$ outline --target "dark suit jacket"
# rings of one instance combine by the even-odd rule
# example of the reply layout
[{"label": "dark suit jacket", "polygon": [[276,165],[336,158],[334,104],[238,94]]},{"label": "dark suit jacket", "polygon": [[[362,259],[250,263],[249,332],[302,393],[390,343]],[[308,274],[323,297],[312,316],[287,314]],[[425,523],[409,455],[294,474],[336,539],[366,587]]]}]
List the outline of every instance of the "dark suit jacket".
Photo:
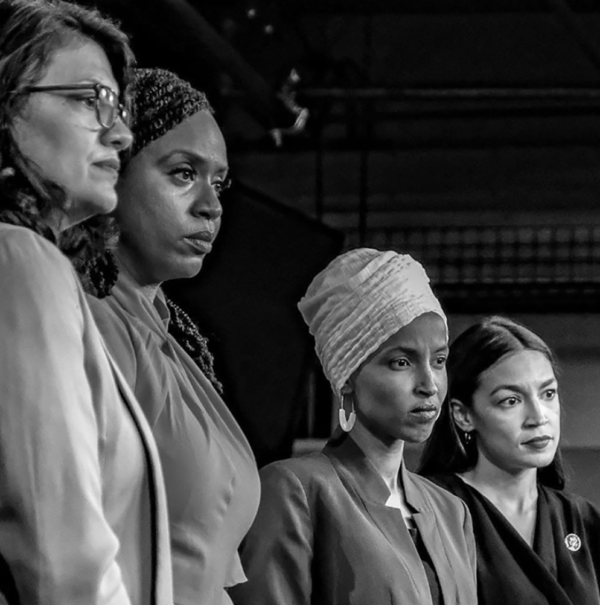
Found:
[{"label": "dark suit jacket", "polygon": [[533,548],[528,545],[502,514],[486,497],[454,475],[438,475],[432,479],[464,500],[472,513],[478,556],[479,605],[600,605],[600,511],[589,502],[575,495],[538,486],[537,516]]},{"label": "dark suit jacket", "polygon": [[[234,603],[242,605],[431,605],[429,584],[420,558],[403,520],[401,511],[384,505],[390,493],[382,478],[350,436],[329,443],[322,453],[270,464],[261,471],[262,495],[258,516],[242,547],[242,560],[249,580],[232,591]],[[475,550],[469,513],[461,501],[428,481],[403,469],[402,479],[407,501],[441,584],[445,605],[476,605],[475,568]]]}]

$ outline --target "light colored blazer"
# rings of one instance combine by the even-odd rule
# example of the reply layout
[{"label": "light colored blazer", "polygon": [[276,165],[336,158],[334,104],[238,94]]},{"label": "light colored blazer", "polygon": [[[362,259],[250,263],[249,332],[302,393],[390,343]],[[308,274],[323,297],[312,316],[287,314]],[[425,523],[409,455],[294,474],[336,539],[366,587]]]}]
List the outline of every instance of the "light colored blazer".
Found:
[{"label": "light colored blazer", "polygon": [[[431,596],[425,571],[399,510],[385,506],[390,493],[383,480],[350,436],[337,441],[331,441],[322,453],[270,464],[261,471],[262,495],[258,516],[244,544],[242,558],[249,581],[233,592],[234,604],[243,605],[431,605]],[[464,504],[447,492],[403,468],[401,476],[407,502],[413,512],[414,519],[439,579],[445,605],[475,605],[477,601],[475,581],[475,549],[470,516]]]},{"label": "light colored blazer", "polygon": [[140,408],[107,353],[70,262],[51,243],[27,229],[0,223],[0,553],[9,568],[22,605],[169,605],[173,603],[166,506],[161,469],[151,432]]}]

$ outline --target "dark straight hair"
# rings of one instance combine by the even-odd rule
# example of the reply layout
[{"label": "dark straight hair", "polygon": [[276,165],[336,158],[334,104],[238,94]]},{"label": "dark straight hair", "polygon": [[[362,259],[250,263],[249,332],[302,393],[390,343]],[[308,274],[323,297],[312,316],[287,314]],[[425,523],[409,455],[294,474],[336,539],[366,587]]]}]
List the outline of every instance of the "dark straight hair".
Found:
[{"label": "dark straight hair", "polygon": [[[524,326],[508,318],[497,316],[493,316],[481,320],[470,327],[457,337],[451,345],[448,360],[448,393],[439,418],[424,448],[419,473],[425,475],[433,475],[465,472],[475,467],[478,455],[476,437],[467,442],[461,435],[454,422],[450,402],[453,398],[469,408],[473,405],[473,396],[479,385],[481,375],[506,355],[525,350],[538,351],[546,357],[557,375],[557,363],[551,350],[541,338]],[[560,450],[557,450],[556,456],[549,466],[538,469],[538,483],[557,489],[564,489],[565,479]]]}]

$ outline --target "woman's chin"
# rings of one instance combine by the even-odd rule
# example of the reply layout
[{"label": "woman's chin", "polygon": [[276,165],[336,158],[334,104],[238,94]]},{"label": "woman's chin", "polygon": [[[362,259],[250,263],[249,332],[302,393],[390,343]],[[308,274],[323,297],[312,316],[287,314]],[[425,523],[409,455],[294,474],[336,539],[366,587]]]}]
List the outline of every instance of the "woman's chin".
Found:
[{"label": "woman's chin", "polygon": [[192,258],[187,258],[169,268],[167,272],[168,276],[161,281],[169,281],[177,279],[190,279],[198,275],[202,268],[204,260],[204,257],[196,257]]},{"label": "woman's chin", "polygon": [[67,208],[67,214],[71,224],[79,223],[97,215],[102,215],[111,213],[116,209],[118,200],[116,193],[112,190],[101,195],[99,194],[92,196],[73,196]]},{"label": "woman's chin", "polygon": [[98,200],[96,207],[97,211],[96,214],[107,214],[113,212],[116,208],[118,204],[118,198],[116,193],[113,189],[114,195],[107,195]]}]

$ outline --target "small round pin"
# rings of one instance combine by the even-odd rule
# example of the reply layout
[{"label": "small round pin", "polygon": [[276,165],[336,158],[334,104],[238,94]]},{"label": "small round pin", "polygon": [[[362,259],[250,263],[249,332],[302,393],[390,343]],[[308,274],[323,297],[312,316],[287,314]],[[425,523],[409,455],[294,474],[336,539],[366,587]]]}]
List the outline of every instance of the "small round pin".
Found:
[{"label": "small round pin", "polygon": [[568,549],[574,552],[579,550],[581,546],[581,539],[575,533],[569,533],[565,538],[565,544]]}]

